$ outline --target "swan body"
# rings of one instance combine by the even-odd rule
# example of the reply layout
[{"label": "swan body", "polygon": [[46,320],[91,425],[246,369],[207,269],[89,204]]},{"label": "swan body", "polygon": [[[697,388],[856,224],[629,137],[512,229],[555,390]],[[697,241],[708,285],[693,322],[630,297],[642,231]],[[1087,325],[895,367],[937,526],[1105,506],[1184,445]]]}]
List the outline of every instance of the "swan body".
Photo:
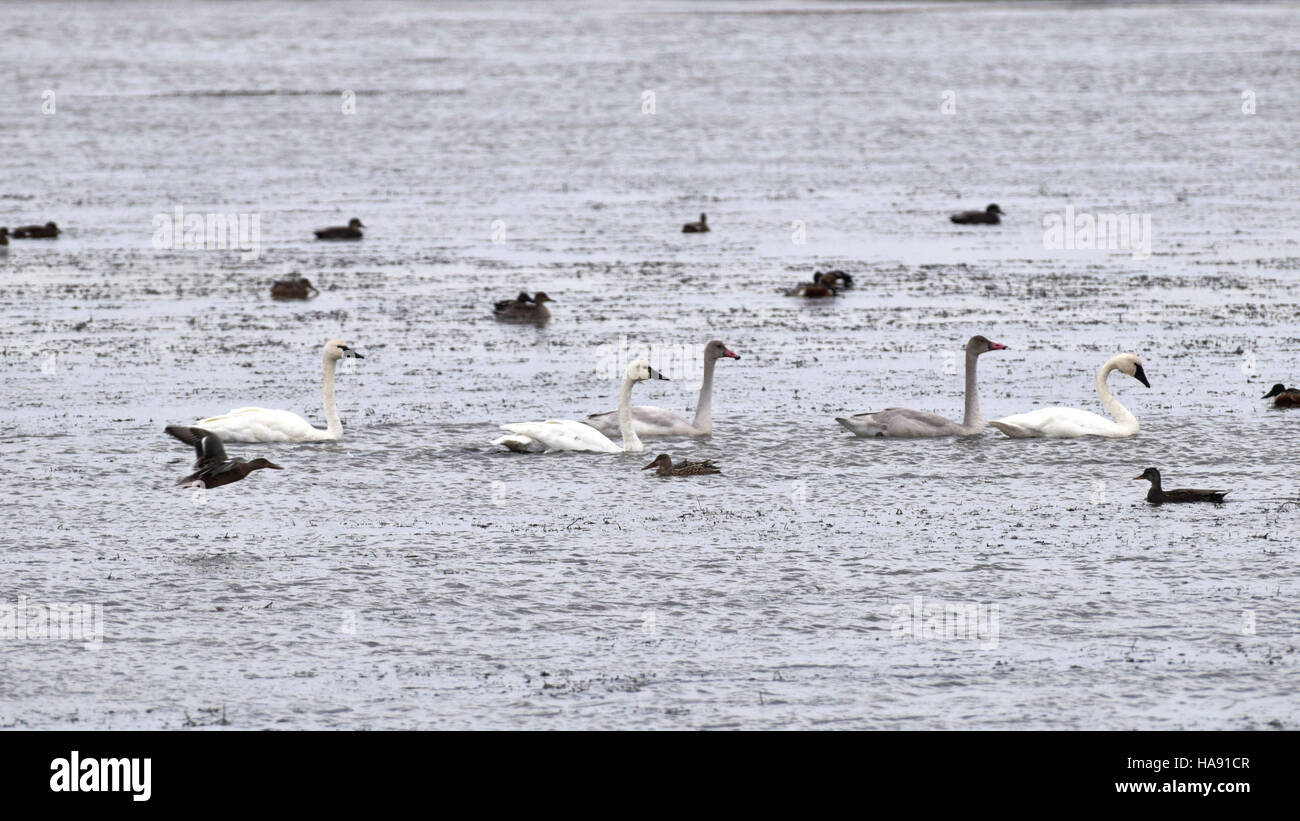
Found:
[{"label": "swan body", "polygon": [[1052,407],[1006,417],[988,423],[1012,438],[1077,438],[1087,436],[1097,436],[1109,438],[1127,438],[1139,433],[1138,419],[1114,397],[1108,386],[1107,377],[1111,371],[1118,370],[1135,378],[1145,386],[1150,387],[1137,354],[1125,353],[1116,356],[1104,363],[1097,373],[1096,384],[1101,403],[1114,419],[1109,419],[1088,411],[1063,407]]},{"label": "swan body", "polygon": [[879,412],[858,414],[850,417],[837,417],[836,421],[860,437],[912,438],[978,435],[986,430],[979,406],[976,385],[976,370],[978,357],[984,353],[995,350],[1005,350],[1006,346],[991,341],[980,334],[970,338],[965,349],[965,405],[963,423],[958,423],[934,414],[903,408],[890,408]]},{"label": "swan body", "polygon": [[628,365],[620,391],[618,417],[623,443],[621,448],[594,427],[578,421],[553,419],[542,422],[510,423],[499,426],[512,435],[498,438],[492,442],[519,452],[538,452],[572,451],[606,453],[635,453],[644,451],[644,446],[638,437],[632,423],[630,401],[631,390],[636,383],[648,379],[667,379],[643,360],[636,360]]},{"label": "swan body", "polygon": [[334,392],[334,375],[337,362],[343,358],[364,359],[362,355],[340,341],[331,339],[323,348],[323,379],[322,386],[323,406],[328,428],[319,429],[297,414],[287,411],[253,407],[236,408],[223,415],[199,420],[194,426],[207,430],[227,442],[303,442],[336,441],[342,438],[342,427],[337,409]]},{"label": "swan body", "polygon": [[[741,359],[720,340],[713,340],[705,346],[702,382],[694,419],[690,421],[676,411],[654,406],[633,406],[630,410],[634,431],[638,437],[693,436],[709,436],[712,432],[712,420],[711,407],[714,367],[719,358]],[[609,437],[619,431],[618,410],[590,415],[587,420],[587,424]]]}]

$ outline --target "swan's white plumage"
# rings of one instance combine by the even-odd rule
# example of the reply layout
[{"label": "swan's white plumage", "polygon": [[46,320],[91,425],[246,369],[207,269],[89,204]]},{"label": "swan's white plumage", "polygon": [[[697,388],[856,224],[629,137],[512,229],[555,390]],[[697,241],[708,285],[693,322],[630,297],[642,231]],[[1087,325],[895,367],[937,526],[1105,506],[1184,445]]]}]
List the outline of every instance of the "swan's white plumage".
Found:
[{"label": "swan's white plumage", "polygon": [[509,423],[499,426],[512,435],[498,438],[492,442],[520,452],[553,451],[573,451],[607,453],[627,452],[632,453],[642,452],[644,448],[633,427],[630,409],[630,397],[632,388],[637,382],[652,378],[665,379],[644,360],[636,360],[627,367],[620,391],[618,407],[619,425],[623,441],[621,448],[601,432],[583,422],[552,419],[541,422]]},{"label": "swan's white plumage", "polygon": [[1149,388],[1140,358],[1136,354],[1126,353],[1110,358],[1099,370],[1096,377],[1096,387],[1101,403],[1115,419],[1109,419],[1088,411],[1064,407],[1052,407],[1009,416],[987,423],[1013,438],[1076,438],[1090,436],[1113,438],[1126,438],[1139,433],[1139,421],[1111,394],[1106,378],[1112,370],[1118,370],[1137,379]]},{"label": "swan's white plumage", "polygon": [[334,373],[337,362],[344,357],[364,358],[339,340],[329,340],[322,350],[323,371],[322,384],[323,408],[328,426],[324,429],[317,428],[301,416],[289,411],[248,406],[234,409],[225,414],[198,420],[195,425],[216,434],[225,442],[310,442],[339,440],[342,436],[342,426],[338,414],[334,391]]}]

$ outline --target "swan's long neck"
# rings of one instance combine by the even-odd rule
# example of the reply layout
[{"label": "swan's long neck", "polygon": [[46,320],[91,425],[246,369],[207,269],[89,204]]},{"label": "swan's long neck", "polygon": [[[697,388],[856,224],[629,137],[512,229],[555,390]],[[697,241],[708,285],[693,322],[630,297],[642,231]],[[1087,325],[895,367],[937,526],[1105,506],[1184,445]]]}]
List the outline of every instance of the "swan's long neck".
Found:
[{"label": "swan's long neck", "polygon": [[963,427],[982,430],[984,426],[984,421],[980,410],[977,389],[977,366],[979,354],[972,351],[967,351],[965,366],[965,401]]},{"label": "swan's long neck", "polygon": [[632,421],[630,400],[632,390],[635,380],[625,377],[620,390],[618,409],[618,423],[623,442],[623,451],[628,452],[640,452],[644,450],[643,444],[636,434]]},{"label": "swan's long neck", "polygon": [[697,407],[693,423],[695,428],[707,434],[711,434],[712,424],[711,405],[712,385],[716,358],[710,359],[705,359],[702,384],[697,403]]},{"label": "swan's long neck", "polygon": [[337,408],[335,396],[335,372],[336,360],[325,358],[323,362],[323,375],[322,392],[323,408],[327,423],[326,438],[336,440],[341,438],[342,432],[342,427]]},{"label": "swan's long neck", "polygon": [[1138,428],[1138,419],[1116,399],[1109,388],[1107,377],[1110,372],[1119,368],[1119,363],[1113,359],[1103,365],[1098,372],[1096,379],[1096,385],[1101,403],[1112,416],[1118,424],[1127,428],[1131,427],[1135,432]]}]

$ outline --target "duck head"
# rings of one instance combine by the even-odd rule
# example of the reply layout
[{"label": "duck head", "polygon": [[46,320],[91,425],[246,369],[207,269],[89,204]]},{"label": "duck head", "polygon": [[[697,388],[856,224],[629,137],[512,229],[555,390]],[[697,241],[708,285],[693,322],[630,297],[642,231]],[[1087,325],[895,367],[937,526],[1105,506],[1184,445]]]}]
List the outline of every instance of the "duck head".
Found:
[{"label": "duck head", "polygon": [[653,468],[659,468],[665,470],[671,470],[671,460],[669,454],[659,454],[651,463],[643,467],[642,470],[647,470]]},{"label": "duck head", "polygon": [[357,218],[351,218],[348,224],[348,228],[357,229],[367,227]]},{"label": "duck head", "polygon": [[531,299],[532,302],[539,304],[546,302],[553,301],[545,292],[539,292],[541,291],[535,293]]},{"label": "duck head", "polygon": [[989,204],[986,209],[986,213],[998,215],[1007,215],[999,207],[997,204]]},{"label": "duck head", "polygon": [[[1261,397],[1265,399],[1274,397],[1284,393],[1286,389],[1283,384],[1279,383],[1273,386],[1268,393]],[[0,229],[0,233],[2,233],[4,229]]]},{"label": "duck head", "polygon": [[1142,474],[1132,478],[1135,480],[1147,480],[1157,485],[1160,481],[1160,475],[1158,470],[1153,467],[1149,467],[1144,470]]}]

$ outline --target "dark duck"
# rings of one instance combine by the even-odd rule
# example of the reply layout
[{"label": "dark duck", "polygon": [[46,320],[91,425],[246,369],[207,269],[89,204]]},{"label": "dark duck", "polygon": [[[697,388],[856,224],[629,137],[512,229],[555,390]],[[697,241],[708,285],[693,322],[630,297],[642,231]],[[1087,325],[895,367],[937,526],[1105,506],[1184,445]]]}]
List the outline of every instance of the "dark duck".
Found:
[{"label": "dark duck", "polygon": [[216,435],[202,428],[186,426],[166,426],[165,432],[195,449],[197,458],[194,466],[195,472],[179,480],[178,485],[199,485],[208,489],[232,483],[244,479],[251,472],[262,469],[284,469],[264,458],[257,458],[250,461],[228,457],[221,439]]},{"label": "dark duck", "polygon": [[1147,467],[1142,474],[1134,478],[1134,480],[1148,480],[1151,484],[1146,499],[1151,504],[1205,502],[1222,503],[1226,494],[1231,491],[1196,489],[1176,489],[1167,491],[1162,489],[1160,473],[1155,467]]}]

